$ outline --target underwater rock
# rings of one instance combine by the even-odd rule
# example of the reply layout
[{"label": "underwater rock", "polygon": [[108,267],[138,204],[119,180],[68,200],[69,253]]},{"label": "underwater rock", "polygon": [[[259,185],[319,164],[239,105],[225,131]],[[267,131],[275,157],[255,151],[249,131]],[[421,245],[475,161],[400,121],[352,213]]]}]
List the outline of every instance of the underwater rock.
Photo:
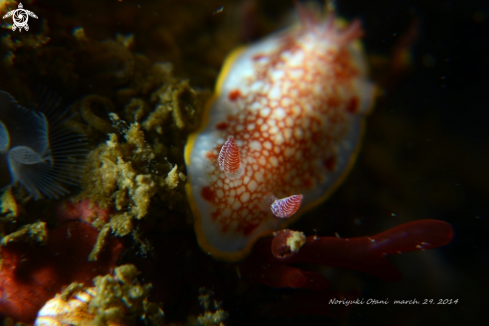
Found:
[{"label": "underwater rock", "polygon": [[113,238],[108,239],[108,243],[102,251],[97,262],[88,262],[87,259],[97,239],[98,231],[88,224],[81,222],[68,222],[48,232],[47,236],[48,240],[46,245],[40,246],[33,246],[24,242],[10,242],[0,248],[0,254],[2,261],[0,272],[0,316],[9,317],[17,321],[32,323],[38,311],[44,304],[64,287],[74,282],[89,284],[95,276],[105,274],[111,271],[115,266],[122,249],[121,243]]},{"label": "underwater rock", "polygon": [[19,184],[26,189],[33,198],[37,200],[43,197],[57,198],[69,192],[65,185],[77,185],[80,172],[86,155],[84,136],[72,132],[64,126],[66,111],[57,109],[60,101],[59,97],[52,93],[43,94],[42,99],[35,109],[29,109],[18,104],[12,96],[4,91],[0,91],[0,170],[1,182],[0,187],[6,188]]}]

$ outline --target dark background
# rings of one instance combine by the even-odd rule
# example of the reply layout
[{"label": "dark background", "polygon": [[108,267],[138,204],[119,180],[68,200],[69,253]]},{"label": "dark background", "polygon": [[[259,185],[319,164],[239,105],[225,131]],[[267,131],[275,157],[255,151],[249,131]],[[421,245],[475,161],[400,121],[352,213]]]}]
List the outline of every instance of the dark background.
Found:
[{"label": "dark background", "polygon": [[[489,117],[488,92],[489,43],[487,2],[479,1],[338,1],[339,12],[351,17],[360,17],[366,32],[364,40],[368,54],[389,53],[398,38],[414,21],[418,28],[417,38],[412,47],[412,69],[395,82],[384,84],[385,96],[379,99],[377,107],[369,119],[364,146],[357,166],[343,188],[324,205],[325,214],[335,206],[334,202],[337,197],[350,196],[338,210],[350,210],[347,219],[361,218],[366,224],[351,227],[356,235],[361,228],[376,229],[382,226],[392,226],[404,219],[434,218],[451,222],[456,235],[450,245],[430,252],[417,252],[398,256],[393,260],[404,273],[404,279],[399,283],[387,283],[365,277],[364,297],[410,299],[438,299],[445,298],[460,299],[456,306],[421,306],[353,307],[347,320],[352,324],[367,324],[371,323],[395,325],[464,324],[484,325],[489,320],[483,309],[487,304],[488,240],[488,189],[489,135],[486,123]],[[389,208],[397,217],[389,216]]]}]

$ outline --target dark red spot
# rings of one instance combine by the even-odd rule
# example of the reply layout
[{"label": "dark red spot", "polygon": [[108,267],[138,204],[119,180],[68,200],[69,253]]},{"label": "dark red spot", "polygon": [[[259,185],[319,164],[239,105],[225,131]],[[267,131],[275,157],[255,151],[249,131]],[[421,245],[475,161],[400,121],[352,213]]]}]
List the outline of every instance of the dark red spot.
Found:
[{"label": "dark red spot", "polygon": [[252,59],[253,61],[257,61],[261,59],[266,57],[265,55],[261,54],[257,54],[253,56]]},{"label": "dark red spot", "polygon": [[352,97],[354,98],[351,98],[346,107],[347,112],[354,114],[358,112],[358,105],[359,107],[358,98],[356,97]]},{"label": "dark red spot", "polygon": [[214,201],[216,197],[215,191],[210,188],[211,187],[205,186],[207,187],[203,187],[201,191],[201,195],[205,200],[210,202],[214,202]]},{"label": "dark red spot", "polygon": [[207,159],[208,158],[211,161],[215,161],[217,159],[217,155],[216,155],[211,151],[207,151],[205,155]]},{"label": "dark red spot", "polygon": [[222,130],[222,131],[227,129],[229,126],[230,125],[226,122],[223,122],[216,124],[215,127],[217,130]]},{"label": "dark red spot", "polygon": [[243,232],[244,235],[247,236],[251,234],[259,225],[260,224],[251,224],[244,227]]},{"label": "dark red spot", "polygon": [[230,91],[228,97],[230,101],[235,101],[239,96],[240,98],[241,94],[239,90],[240,89],[235,89]]},{"label": "dark red spot", "polygon": [[323,166],[329,171],[334,171],[334,170],[336,166],[336,159],[334,155],[332,155],[323,161]]}]

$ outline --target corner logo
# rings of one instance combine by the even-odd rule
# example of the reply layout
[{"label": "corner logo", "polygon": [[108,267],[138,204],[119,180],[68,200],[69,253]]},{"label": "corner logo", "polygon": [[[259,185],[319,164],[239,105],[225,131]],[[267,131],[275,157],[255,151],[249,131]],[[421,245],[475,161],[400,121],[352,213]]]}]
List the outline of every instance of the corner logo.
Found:
[{"label": "corner logo", "polygon": [[23,27],[27,32],[29,29],[29,27],[27,23],[28,21],[28,17],[30,16],[37,19],[38,17],[31,11],[23,9],[23,5],[19,2],[18,8],[9,12],[5,15],[4,14],[3,19],[5,19],[11,16],[12,16],[13,20],[12,30],[15,31],[18,27],[20,32],[21,32]]}]

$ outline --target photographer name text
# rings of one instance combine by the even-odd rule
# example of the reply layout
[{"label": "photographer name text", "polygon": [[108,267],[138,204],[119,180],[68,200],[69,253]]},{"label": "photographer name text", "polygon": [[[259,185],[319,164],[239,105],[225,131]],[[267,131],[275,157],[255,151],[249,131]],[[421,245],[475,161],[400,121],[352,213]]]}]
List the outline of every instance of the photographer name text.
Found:
[{"label": "photographer name text", "polygon": [[352,299],[338,299],[334,298],[329,300],[329,304],[342,305],[348,306],[351,305],[386,305],[390,304],[401,305],[431,305],[436,304],[441,305],[454,304],[458,304],[458,299],[420,299],[398,300],[382,299],[384,300],[372,299],[373,298],[367,299],[361,298],[350,300]]}]

